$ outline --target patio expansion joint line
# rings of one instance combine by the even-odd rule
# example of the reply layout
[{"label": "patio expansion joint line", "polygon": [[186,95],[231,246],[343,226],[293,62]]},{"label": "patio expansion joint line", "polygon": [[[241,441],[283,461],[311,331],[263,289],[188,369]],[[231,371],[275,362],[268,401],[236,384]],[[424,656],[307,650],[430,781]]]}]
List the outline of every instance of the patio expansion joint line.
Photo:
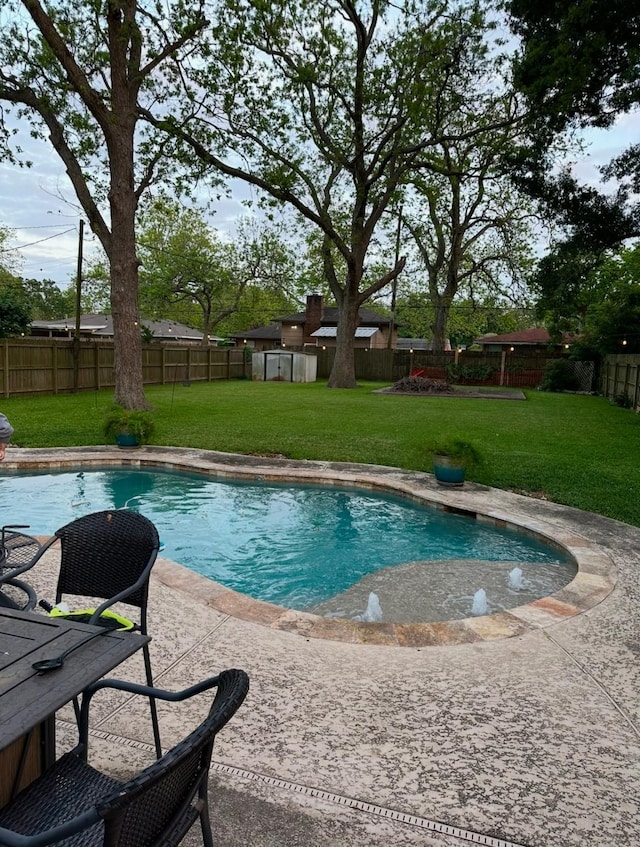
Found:
[{"label": "patio expansion joint line", "polygon": [[[216,623],[215,625],[163,670],[154,679],[154,685],[157,687],[158,680],[162,680],[168,674],[182,661],[192,652],[209,638],[229,620],[230,615],[224,614]],[[102,726],[113,717],[117,715],[124,709],[134,702],[137,695],[131,694],[118,706],[103,718],[96,722],[97,727]]]},{"label": "patio expansion joint line", "polygon": [[[512,841],[495,836],[485,834],[386,807],[305,785],[265,775],[212,760],[210,771],[241,779],[262,783],[266,785],[320,800],[387,819],[402,824],[422,829],[464,842],[489,847],[529,847],[523,843]],[[147,752],[155,755],[155,748],[152,744],[112,734],[99,729],[89,728],[89,735],[94,738]],[[74,727],[76,723],[62,719],[57,719],[63,724]]]},{"label": "patio expansion joint line", "polygon": [[353,809],[426,830],[470,843],[492,847],[526,847],[526,845],[470,830],[386,807],[305,785],[265,775],[217,762],[212,762],[211,770],[244,779],[248,779],[307,796],[316,798]]},{"label": "patio expansion joint line", "polygon": [[582,664],[578,661],[576,657],[555,638],[548,630],[544,630],[543,635],[547,638],[567,656],[585,676],[591,680],[611,704],[629,726],[635,735],[640,739],[640,729],[622,707],[609,692],[604,684],[590,671]]}]

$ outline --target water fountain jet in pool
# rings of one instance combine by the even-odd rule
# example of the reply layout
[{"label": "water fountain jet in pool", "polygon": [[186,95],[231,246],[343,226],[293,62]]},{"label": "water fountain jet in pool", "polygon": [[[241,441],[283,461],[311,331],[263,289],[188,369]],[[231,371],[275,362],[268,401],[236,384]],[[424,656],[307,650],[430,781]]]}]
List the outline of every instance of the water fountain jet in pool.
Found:
[{"label": "water fountain jet in pool", "polygon": [[378,595],[374,592],[370,592],[366,610],[362,615],[357,615],[353,620],[365,622],[378,622],[382,620],[383,614]]},{"label": "water fountain jet in pool", "polygon": [[489,609],[485,590],[481,588],[476,591],[474,595],[471,614],[475,616],[482,616],[489,613]]},{"label": "water fountain jet in pool", "polygon": [[508,578],[508,582],[509,588],[514,590],[519,591],[524,587],[523,574],[522,569],[518,567],[514,567],[510,572]]}]

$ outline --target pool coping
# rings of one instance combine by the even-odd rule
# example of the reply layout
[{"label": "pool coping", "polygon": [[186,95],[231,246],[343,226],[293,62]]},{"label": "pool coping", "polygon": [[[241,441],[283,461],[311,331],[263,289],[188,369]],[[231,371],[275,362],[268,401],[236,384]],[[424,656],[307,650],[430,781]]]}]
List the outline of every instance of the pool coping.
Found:
[{"label": "pool coping", "polygon": [[56,448],[8,448],[4,467],[16,470],[60,470],[77,467],[143,467],[195,472],[220,478],[346,486],[390,493],[452,513],[538,536],[566,551],[578,567],[575,578],[558,592],[510,610],[459,620],[424,623],[361,622],[313,615],[250,598],[167,559],[159,558],[152,573],[157,580],[227,615],[273,629],[289,632],[300,636],[341,642],[413,648],[465,644],[520,636],[559,624],[600,604],[614,589],[617,579],[617,568],[608,553],[576,531],[572,524],[573,509],[467,482],[460,488],[444,488],[436,483],[432,474],[378,465],[288,459],[283,457],[246,455],[187,448],[145,446],[134,450],[106,447]]}]

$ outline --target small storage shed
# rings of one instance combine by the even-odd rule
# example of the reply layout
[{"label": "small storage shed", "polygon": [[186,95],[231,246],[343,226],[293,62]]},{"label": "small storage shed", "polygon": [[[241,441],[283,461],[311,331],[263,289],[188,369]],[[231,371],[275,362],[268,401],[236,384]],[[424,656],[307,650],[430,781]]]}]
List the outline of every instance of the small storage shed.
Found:
[{"label": "small storage shed", "polygon": [[252,380],[257,381],[315,382],[317,374],[317,360],[316,355],[277,349],[253,353],[252,358]]}]

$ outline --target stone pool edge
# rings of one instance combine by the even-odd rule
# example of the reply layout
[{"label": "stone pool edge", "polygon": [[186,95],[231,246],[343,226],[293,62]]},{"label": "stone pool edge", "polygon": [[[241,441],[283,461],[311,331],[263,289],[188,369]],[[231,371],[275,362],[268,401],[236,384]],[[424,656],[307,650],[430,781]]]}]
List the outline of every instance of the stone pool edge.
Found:
[{"label": "stone pool edge", "polygon": [[[254,456],[186,448],[146,447],[132,450],[104,447],[66,448],[9,448],[4,465],[11,470],[61,470],[74,467],[152,467],[203,473],[218,477],[351,486],[394,493],[447,511],[539,536],[567,551],[578,567],[575,578],[558,592],[525,605],[486,616],[450,621],[411,624],[369,623],[316,616],[250,598],[169,560],[158,558],[153,575],[164,584],[229,616],[308,638],[375,645],[421,647],[465,644],[510,638],[550,627],[591,609],[603,601],[615,587],[617,574],[614,562],[604,550],[567,526],[559,516],[526,514],[527,504],[544,510],[544,504],[526,497],[470,483],[459,489],[442,489],[431,474],[389,467],[336,462],[292,460],[281,457]],[[501,506],[499,501],[506,499],[513,501]],[[547,509],[563,508],[549,503]]]}]

